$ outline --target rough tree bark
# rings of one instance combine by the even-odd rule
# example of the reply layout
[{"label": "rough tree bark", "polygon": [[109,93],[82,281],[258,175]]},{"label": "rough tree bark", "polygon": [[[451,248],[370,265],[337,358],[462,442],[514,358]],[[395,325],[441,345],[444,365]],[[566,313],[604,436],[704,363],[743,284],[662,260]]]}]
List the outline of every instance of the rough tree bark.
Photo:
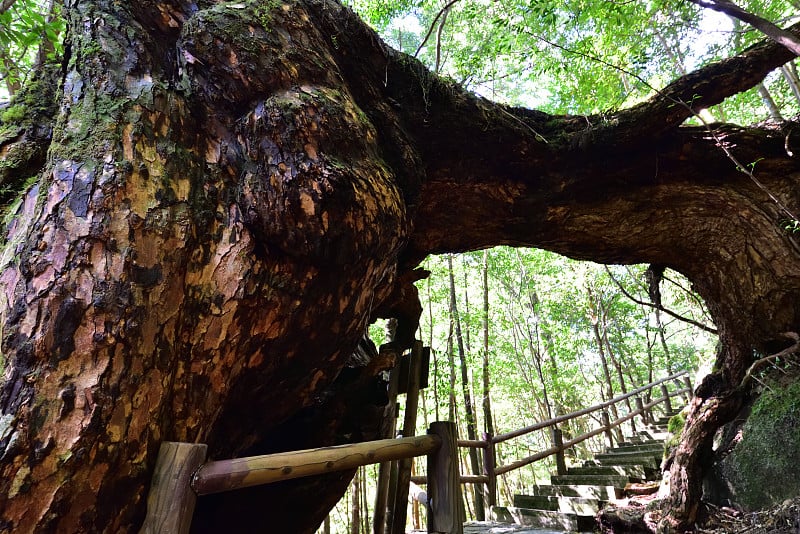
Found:
[{"label": "rough tree bark", "polygon": [[[219,3],[209,0],[67,0],[68,50],[60,75],[52,133],[21,126],[19,135],[3,138],[2,156],[33,143],[8,180],[39,177],[14,208],[2,257],[2,351],[6,366],[0,401],[0,532],[135,532],[143,519],[145,498],[159,443],[168,440],[207,442],[212,459],[318,445],[380,433],[379,423],[362,432],[353,391],[375,392],[378,371],[392,364],[377,358],[360,366],[353,388],[335,386],[370,319],[418,314],[412,270],[427,254],[507,244],[543,247],[583,260],[660,263],[685,273],[708,303],[725,347],[710,395],[690,414],[685,443],[701,443],[725,414],[713,407],[741,378],[754,352],[783,344],[779,332],[800,330],[800,274],[797,242],[780,227],[786,216],[757,184],[735,169],[704,128],[679,127],[694,106],[707,107],[754,85],[792,56],[782,46],[769,42],[677,80],[648,102],[617,113],[585,117],[558,116],[494,105],[426,72],[416,61],[389,49],[352,14],[331,0]],[[206,520],[234,520],[233,529],[290,516],[294,532],[311,532],[348,483],[344,474],[334,483],[317,480],[294,482],[295,493],[265,488],[199,502]],[[755,162],[760,183],[794,212],[800,208],[797,132],[717,126],[717,137],[745,163]],[[674,477],[675,503],[668,518],[678,527],[692,521],[700,459],[689,451],[673,463],[686,477]],[[295,496],[316,483],[318,503]],[[377,394],[366,420],[383,411]]]}]

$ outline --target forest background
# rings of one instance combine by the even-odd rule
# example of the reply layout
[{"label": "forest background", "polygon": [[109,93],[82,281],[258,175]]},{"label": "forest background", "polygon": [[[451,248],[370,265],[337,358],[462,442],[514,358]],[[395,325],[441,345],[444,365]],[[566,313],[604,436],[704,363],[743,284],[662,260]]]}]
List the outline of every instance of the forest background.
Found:
[{"label": "forest background", "polygon": [[[570,260],[545,251],[503,247],[453,256],[430,257],[423,266],[432,274],[418,283],[424,311],[418,337],[432,349],[429,386],[421,396],[419,430],[435,419],[457,419],[462,437],[472,432],[504,432],[599,402],[636,386],[684,369],[695,372],[712,364],[716,345],[712,322],[685,277],[667,269],[656,295],[649,266],[606,266]],[[745,49],[764,35],[740,22],[686,1],[618,1],[426,0],[351,0],[347,3],[378,30],[388,44],[420,59],[433,70],[491,100],[572,115],[591,114],[625,108],[643,100],[677,76]],[[13,98],[24,85],[35,64],[60,58],[63,28],[56,1],[4,0],[0,4],[0,122],[9,122],[20,110]],[[711,136],[715,121],[745,124],[772,122],[776,124],[800,111],[800,86],[795,65],[790,62],[755,87],[695,116],[691,121],[708,125]],[[367,532],[371,510],[370,484],[375,478],[374,467],[362,468],[347,495],[331,514],[334,532]],[[797,2],[740,2],[740,6],[784,27],[796,21]],[[501,481],[501,500],[546,476],[551,466],[542,461]],[[499,449],[500,458],[518,458],[547,447],[543,435]],[[376,344],[383,343],[384,327],[378,323],[369,332]],[[473,472],[465,456],[462,471]]]}]

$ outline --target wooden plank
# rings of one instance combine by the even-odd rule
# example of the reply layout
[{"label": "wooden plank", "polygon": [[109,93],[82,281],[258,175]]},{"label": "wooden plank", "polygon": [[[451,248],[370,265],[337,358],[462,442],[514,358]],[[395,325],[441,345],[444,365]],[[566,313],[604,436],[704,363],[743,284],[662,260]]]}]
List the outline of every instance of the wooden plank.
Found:
[{"label": "wooden plank", "polygon": [[198,495],[203,495],[308,476],[316,475],[354,468],[364,465],[403,458],[426,455],[440,446],[440,437],[433,435],[424,435],[405,438],[379,440],[360,443],[225,460],[206,463],[195,474],[193,487]]},{"label": "wooden plank", "polygon": [[163,442],[159,451],[147,501],[147,512],[140,534],[185,534],[189,532],[196,501],[196,495],[190,485],[193,474],[206,459],[207,445],[173,442]]},{"label": "wooden plank", "polygon": [[441,446],[436,452],[428,456],[428,471],[429,475],[428,494],[431,503],[428,520],[428,533],[463,534],[463,516],[461,490],[459,482],[458,452],[456,442],[456,427],[454,422],[433,422],[428,432],[440,438]]},{"label": "wooden plank", "polygon": [[[424,389],[428,387],[430,362],[430,347],[422,347],[421,364],[418,373],[415,379],[418,383],[418,389]],[[411,360],[410,355],[399,359],[400,377],[400,381],[398,385],[398,394],[408,394]]]},{"label": "wooden plank", "polygon": [[426,389],[429,385],[429,377],[430,363],[431,347],[423,347],[422,358],[420,373],[420,380],[419,389]]}]

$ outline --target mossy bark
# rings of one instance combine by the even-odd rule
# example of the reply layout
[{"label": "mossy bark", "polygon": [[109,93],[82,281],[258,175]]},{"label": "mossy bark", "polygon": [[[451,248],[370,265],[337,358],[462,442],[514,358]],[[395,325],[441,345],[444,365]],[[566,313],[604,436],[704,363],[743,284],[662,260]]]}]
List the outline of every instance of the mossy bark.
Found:
[{"label": "mossy bark", "polygon": [[[418,316],[413,269],[426,254],[504,244],[537,246],[586,260],[660,263],[684,272],[707,300],[728,350],[721,362],[722,375],[732,384],[748,365],[752,347],[769,347],[781,331],[800,330],[800,275],[797,242],[780,229],[781,212],[762,190],[732,166],[703,129],[678,127],[690,112],[676,98],[708,106],[756,81],[789,58],[783,49],[767,44],[677,81],[659,96],[631,110],[603,117],[563,117],[494,105],[428,73],[413,59],[390,50],[351,13],[333,1],[252,2],[85,0],[67,3],[69,45],[48,161],[35,173],[43,178],[24,197],[8,230],[2,269],[3,354],[7,359],[6,379],[0,391],[0,528],[17,532],[135,532],[141,523],[149,479],[161,440],[207,442],[211,458],[328,444],[345,437],[344,422],[357,403],[334,384],[370,321],[377,316]],[[759,179],[790,209],[800,209],[799,165],[784,149],[797,150],[794,137],[767,130],[719,127],[742,161],[758,161]],[[261,524],[266,513],[292,515],[295,533],[312,531],[347,480],[340,480],[315,502],[272,499],[239,514],[241,525]],[[299,433],[315,410],[325,414],[331,427],[312,435]],[[689,416],[687,427],[706,436],[721,419]],[[357,382],[367,394],[381,366],[369,365]],[[690,453],[681,459],[690,486],[700,463]],[[244,500],[226,501],[214,508],[220,516]],[[725,388],[713,391],[703,402],[714,403]],[[690,518],[691,505],[674,511]],[[399,336],[407,344],[414,328]]]}]

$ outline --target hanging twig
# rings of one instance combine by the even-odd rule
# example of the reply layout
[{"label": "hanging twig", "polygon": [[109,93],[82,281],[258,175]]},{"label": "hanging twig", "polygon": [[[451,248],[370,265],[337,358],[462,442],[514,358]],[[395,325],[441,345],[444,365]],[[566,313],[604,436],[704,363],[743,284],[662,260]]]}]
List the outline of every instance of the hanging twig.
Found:
[{"label": "hanging twig", "polygon": [[692,319],[684,317],[660,305],[640,300],[631,295],[614,276],[608,268],[608,266],[604,266],[611,279],[624,295],[631,300],[636,303],[644,306],[648,306],[659,310],[679,320],[693,325],[703,330],[716,335],[719,334],[717,330]]},{"label": "hanging twig", "polygon": [[783,332],[783,336],[794,340],[794,344],[779,352],[756,360],[748,369],[739,387],[744,388],[753,377],[753,373],[766,364],[779,358],[791,355],[800,351],[800,336],[795,332]]}]

